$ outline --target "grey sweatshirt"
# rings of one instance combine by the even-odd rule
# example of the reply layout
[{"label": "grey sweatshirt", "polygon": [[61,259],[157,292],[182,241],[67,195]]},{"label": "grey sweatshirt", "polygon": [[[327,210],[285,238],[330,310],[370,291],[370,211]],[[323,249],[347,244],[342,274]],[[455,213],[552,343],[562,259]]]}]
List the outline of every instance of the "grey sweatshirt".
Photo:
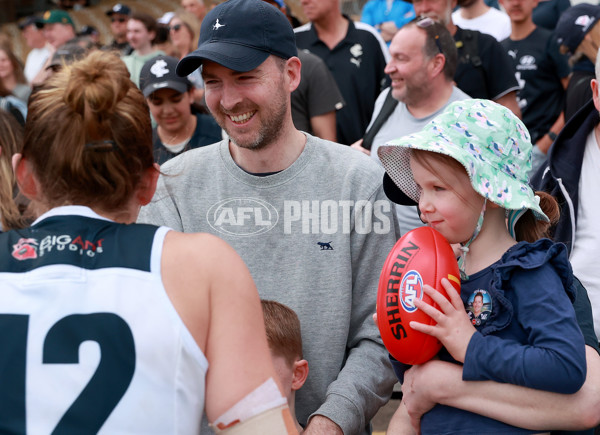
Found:
[{"label": "grey sweatshirt", "polygon": [[227,139],[217,144],[186,152],[164,164],[156,193],[151,203],[142,210],[138,221],[166,226],[185,232],[208,232],[219,236],[229,243],[245,261],[257,286],[261,298],[279,301],[295,310],[301,322],[304,356],[310,365],[307,383],[296,393],[296,416],[304,426],[313,413],[326,416],[338,424],[346,434],[368,433],[370,420],[381,406],[389,400],[395,379],[377,328],[373,321],[379,275],[386,257],[398,237],[398,228],[392,208],[382,189],[383,169],[366,156],[352,149],[307,135],[307,144],[298,159],[284,171],[268,176],[252,176],[237,166],[230,155]]}]

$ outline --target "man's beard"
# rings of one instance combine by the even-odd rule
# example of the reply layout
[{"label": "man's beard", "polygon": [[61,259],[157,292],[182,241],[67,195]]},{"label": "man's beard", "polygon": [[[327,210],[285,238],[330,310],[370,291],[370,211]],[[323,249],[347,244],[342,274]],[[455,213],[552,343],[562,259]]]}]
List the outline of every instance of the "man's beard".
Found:
[{"label": "man's beard", "polygon": [[226,132],[233,143],[238,147],[253,150],[260,150],[275,142],[281,133],[282,126],[285,125],[285,121],[287,114],[287,102],[281,87],[276,96],[277,101],[274,101],[273,106],[277,108],[268,119],[263,119],[262,124],[256,136],[253,140],[243,142],[233,137],[225,126],[226,124],[224,121],[221,126]]}]

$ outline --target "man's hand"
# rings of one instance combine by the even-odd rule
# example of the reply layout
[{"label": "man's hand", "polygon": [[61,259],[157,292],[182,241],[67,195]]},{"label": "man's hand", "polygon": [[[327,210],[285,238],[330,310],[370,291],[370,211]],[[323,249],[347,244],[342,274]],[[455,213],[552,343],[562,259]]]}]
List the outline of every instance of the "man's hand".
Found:
[{"label": "man's hand", "polygon": [[415,306],[433,319],[438,324],[434,325],[428,325],[413,321],[410,322],[410,327],[417,331],[436,337],[444,346],[452,356],[456,360],[464,363],[467,347],[472,336],[476,331],[469,318],[466,312],[461,298],[457,291],[447,279],[443,278],[441,282],[448,295],[450,300],[446,299],[443,295],[428,285],[423,286],[424,292],[432,298],[433,302],[439,306],[439,310],[419,299],[415,299]]},{"label": "man's hand", "polygon": [[320,415],[316,415],[310,419],[309,423],[305,429],[302,435],[343,435],[343,431],[338,425],[328,418]]},{"label": "man's hand", "polygon": [[371,154],[370,150],[367,149],[362,147],[363,139],[360,139],[352,144],[351,147],[352,148],[362,152],[365,154],[370,156]]}]

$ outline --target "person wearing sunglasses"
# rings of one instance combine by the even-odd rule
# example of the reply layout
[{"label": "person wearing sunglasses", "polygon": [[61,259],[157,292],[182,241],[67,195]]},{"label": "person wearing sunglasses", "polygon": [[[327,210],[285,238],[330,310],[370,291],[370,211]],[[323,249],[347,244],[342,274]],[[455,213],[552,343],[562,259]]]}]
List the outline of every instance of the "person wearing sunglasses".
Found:
[{"label": "person wearing sunglasses", "polygon": [[[169,37],[175,51],[174,56],[181,59],[196,49],[197,40],[196,36],[200,28],[200,23],[194,16],[186,12],[180,12],[173,15],[168,23]],[[203,105],[204,93],[204,84],[199,70],[196,70],[187,77],[192,82],[193,86],[192,92],[194,101]]]},{"label": "person wearing sunglasses", "polygon": [[109,10],[106,13],[110,20],[110,27],[113,37],[113,41],[108,45],[104,47],[104,49],[115,50],[122,56],[130,55],[134,49],[130,45],[127,39],[127,23],[131,14],[131,9],[126,5],[118,3],[116,4]]},{"label": "person wearing sunglasses", "polygon": [[20,21],[18,25],[22,35],[25,40],[27,45],[31,50],[27,56],[24,68],[24,75],[30,84],[39,72],[50,55],[50,47],[44,36],[42,31],[43,25],[39,17],[35,16],[29,16]]}]

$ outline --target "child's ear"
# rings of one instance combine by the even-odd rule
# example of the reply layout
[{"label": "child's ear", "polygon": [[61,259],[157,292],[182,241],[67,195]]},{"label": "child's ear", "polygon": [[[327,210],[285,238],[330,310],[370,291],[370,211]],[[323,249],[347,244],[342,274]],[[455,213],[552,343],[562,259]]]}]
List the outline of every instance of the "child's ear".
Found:
[{"label": "child's ear", "polygon": [[294,363],[292,384],[291,387],[293,391],[299,390],[304,384],[307,378],[309,372],[308,363],[306,360],[302,359],[297,361]]}]

